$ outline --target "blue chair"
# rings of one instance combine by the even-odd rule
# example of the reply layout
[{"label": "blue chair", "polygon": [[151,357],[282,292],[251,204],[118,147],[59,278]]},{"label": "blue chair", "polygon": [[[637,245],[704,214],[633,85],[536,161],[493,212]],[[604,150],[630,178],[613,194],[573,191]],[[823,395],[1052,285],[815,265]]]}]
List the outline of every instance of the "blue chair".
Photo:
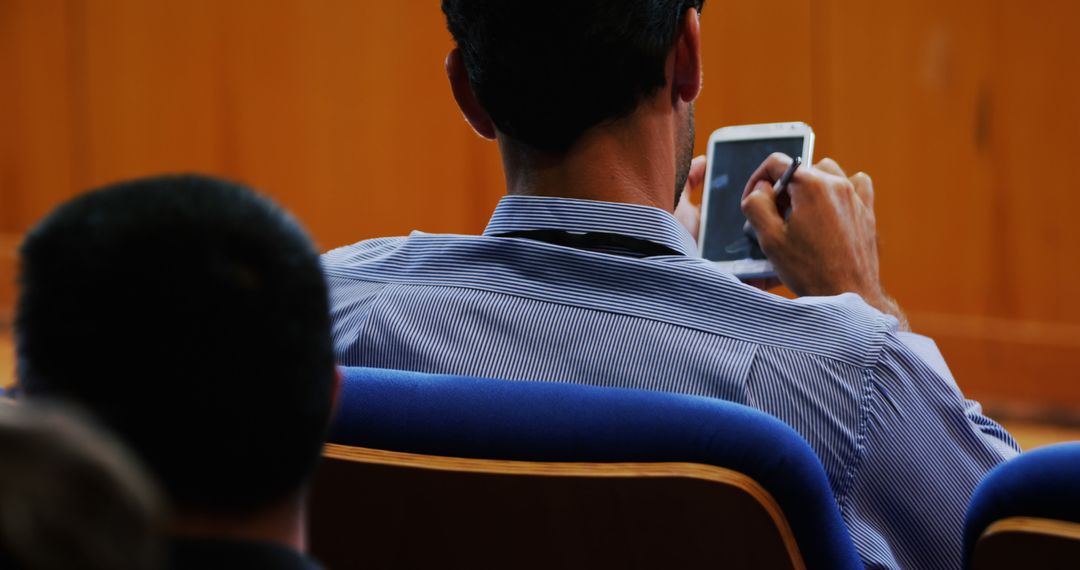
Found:
[{"label": "blue chair", "polygon": [[545,382],[517,382],[372,369],[345,368],[337,412],[312,494],[310,521],[311,551],[329,567],[418,567],[426,565],[484,567],[681,567],[853,569],[862,567],[837,508],[821,464],[807,443],[791,428],[771,416],[743,406],[714,399],[653,392]]},{"label": "blue chair", "polygon": [[966,567],[981,570],[1003,568],[1073,569],[1080,567],[1080,441],[1041,448],[1026,453],[998,466],[987,475],[977,488],[970,501],[965,524],[965,553]]}]

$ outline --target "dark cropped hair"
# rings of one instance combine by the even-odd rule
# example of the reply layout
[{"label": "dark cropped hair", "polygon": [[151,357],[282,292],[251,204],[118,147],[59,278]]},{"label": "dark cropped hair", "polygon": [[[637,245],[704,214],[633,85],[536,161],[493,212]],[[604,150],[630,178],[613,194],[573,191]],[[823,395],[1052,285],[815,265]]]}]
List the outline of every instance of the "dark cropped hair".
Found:
[{"label": "dark cropped hair", "polygon": [[12,404],[0,403],[0,568],[22,570],[145,570],[159,567],[163,553],[161,535],[165,528],[167,514],[157,488],[127,451],[75,410]]},{"label": "dark cropped hair", "polygon": [[569,148],[588,128],[630,114],[642,100],[666,84],[665,59],[676,39],[681,18],[690,7],[700,11],[705,0],[442,0],[442,7],[450,30],[462,54],[472,88],[479,101],[502,133],[540,150],[562,152]]},{"label": "dark cropped hair", "polygon": [[315,467],[330,412],[335,372],[331,345],[327,296],[318,255],[301,227],[273,203],[236,184],[202,176],[171,176],[121,183],[79,196],[56,209],[29,232],[21,248],[21,290],[17,305],[16,340],[19,386],[28,398],[49,397],[74,401],[98,416],[130,446],[159,479],[179,510],[247,513],[296,493]]}]

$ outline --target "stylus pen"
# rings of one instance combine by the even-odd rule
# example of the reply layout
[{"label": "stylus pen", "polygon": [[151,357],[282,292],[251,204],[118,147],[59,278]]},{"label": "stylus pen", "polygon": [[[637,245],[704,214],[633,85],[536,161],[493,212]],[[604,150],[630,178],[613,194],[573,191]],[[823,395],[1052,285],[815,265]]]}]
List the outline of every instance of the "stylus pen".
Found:
[{"label": "stylus pen", "polygon": [[[790,197],[788,193],[787,188],[795,173],[802,163],[802,157],[797,155],[787,169],[773,187],[774,193],[777,203],[778,208],[784,213],[785,220],[789,214],[790,208]],[[757,236],[755,231],[748,221],[744,225],[744,232],[751,242],[757,245]]]},{"label": "stylus pen", "polygon": [[791,164],[783,174],[779,180],[774,186],[774,194],[779,198],[781,194],[787,192],[787,187],[795,173],[802,163],[802,159],[801,156],[796,156],[793,160]]}]

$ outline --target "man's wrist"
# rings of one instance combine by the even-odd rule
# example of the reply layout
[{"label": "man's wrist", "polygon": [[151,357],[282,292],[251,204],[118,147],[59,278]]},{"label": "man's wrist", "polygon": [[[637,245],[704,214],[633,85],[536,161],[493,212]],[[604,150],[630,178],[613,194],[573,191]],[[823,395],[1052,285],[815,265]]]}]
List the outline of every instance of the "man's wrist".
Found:
[{"label": "man's wrist", "polygon": [[898,331],[905,332],[911,332],[910,325],[904,313],[896,300],[883,292],[873,296],[863,296],[864,301],[871,306],[886,314],[893,316],[898,320]]}]

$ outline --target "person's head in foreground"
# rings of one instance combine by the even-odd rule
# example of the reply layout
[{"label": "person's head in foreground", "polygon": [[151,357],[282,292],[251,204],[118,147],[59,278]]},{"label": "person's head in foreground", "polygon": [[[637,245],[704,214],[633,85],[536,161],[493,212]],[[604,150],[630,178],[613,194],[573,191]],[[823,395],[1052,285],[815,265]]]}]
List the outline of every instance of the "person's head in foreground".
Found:
[{"label": "person's head in foreground", "polygon": [[226,536],[302,547],[302,491],[316,464],[329,418],[336,376],[329,333],[326,293],[317,253],[299,225],[273,203],[236,184],[200,176],[171,176],[120,183],[84,194],[58,207],[29,232],[21,248],[21,290],[17,305],[15,336],[19,388],[26,397],[71,400],[89,409],[129,445],[160,480],[175,509],[174,533],[186,536]]},{"label": "person's head in foreground", "polygon": [[161,553],[159,534],[164,520],[163,503],[155,487],[136,462],[122,447],[69,410],[0,403],[0,568],[15,570],[146,570],[159,567]]},{"label": "person's head in foreground", "polygon": [[[509,2],[498,0],[443,0],[442,7],[457,47],[446,60],[453,93],[468,121],[481,136],[499,140],[511,193],[535,193],[545,191],[516,176],[527,171],[543,171],[550,162],[575,154],[578,170],[607,167],[634,185],[646,203],[671,211],[686,180],[692,156],[694,139],[693,104],[702,86],[699,15],[705,0],[560,0]],[[641,161],[637,164],[601,164],[620,148],[630,156],[658,156],[667,160]],[[581,182],[570,175],[560,182]],[[573,188],[564,188],[561,195],[573,194]]]}]

